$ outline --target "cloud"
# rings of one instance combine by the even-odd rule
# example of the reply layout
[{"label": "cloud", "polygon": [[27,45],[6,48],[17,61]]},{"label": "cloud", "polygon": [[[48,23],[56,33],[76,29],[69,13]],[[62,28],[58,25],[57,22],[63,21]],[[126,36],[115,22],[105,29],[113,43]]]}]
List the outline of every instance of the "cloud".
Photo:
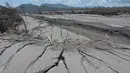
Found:
[{"label": "cloud", "polygon": [[30,0],[28,1],[38,2],[41,0]]},{"label": "cloud", "polygon": [[126,3],[130,3],[130,0],[122,0],[119,2]]},{"label": "cloud", "polygon": [[130,0],[81,0],[81,4],[79,5],[90,6],[107,6],[111,7],[112,6],[130,6]]}]

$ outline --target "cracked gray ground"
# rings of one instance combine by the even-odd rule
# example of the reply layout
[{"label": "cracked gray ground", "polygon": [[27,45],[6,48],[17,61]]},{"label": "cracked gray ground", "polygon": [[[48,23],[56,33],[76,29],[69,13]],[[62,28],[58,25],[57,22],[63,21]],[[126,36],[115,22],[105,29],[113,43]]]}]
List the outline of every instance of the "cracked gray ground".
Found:
[{"label": "cracked gray ground", "polygon": [[[13,34],[12,35],[8,34],[1,35],[0,38],[0,73],[129,73],[130,71],[129,69],[130,65],[130,53],[129,38],[123,35],[115,35],[108,33],[96,30],[97,29],[87,29],[74,25],[69,24],[66,20],[62,20],[62,22],[54,22],[53,27],[50,22],[44,21],[39,20],[31,17],[26,17],[28,18],[28,22],[27,24],[29,32],[30,35],[25,36]],[[63,25],[67,23],[70,25]],[[63,23],[62,25],[60,24]]]}]

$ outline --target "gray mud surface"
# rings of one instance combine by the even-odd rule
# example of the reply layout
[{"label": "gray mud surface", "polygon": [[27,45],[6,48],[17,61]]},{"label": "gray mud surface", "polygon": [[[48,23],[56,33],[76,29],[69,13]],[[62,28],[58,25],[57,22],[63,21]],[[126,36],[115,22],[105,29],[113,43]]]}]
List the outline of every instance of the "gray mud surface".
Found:
[{"label": "gray mud surface", "polygon": [[[130,17],[125,18],[125,16],[101,17],[103,16],[93,15],[51,15],[53,16],[47,15],[34,15],[31,17],[27,16],[28,22],[26,22],[28,30],[29,30],[29,35],[25,36],[21,35],[11,34],[6,33],[2,35],[1,33],[0,38],[0,73],[129,73],[130,71],[130,32],[129,25],[127,25],[130,21],[125,19],[130,19]],[[125,23],[121,25],[121,22]],[[120,19],[120,22],[117,20]],[[113,24],[114,25],[109,25],[109,24]]]}]

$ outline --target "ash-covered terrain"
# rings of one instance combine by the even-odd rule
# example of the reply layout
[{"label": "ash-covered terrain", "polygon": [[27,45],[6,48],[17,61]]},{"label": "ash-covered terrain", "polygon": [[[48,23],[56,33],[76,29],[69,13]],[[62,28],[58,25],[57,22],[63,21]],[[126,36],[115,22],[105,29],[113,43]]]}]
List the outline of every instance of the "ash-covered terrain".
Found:
[{"label": "ash-covered terrain", "polygon": [[81,14],[70,14],[66,15],[34,15],[25,17],[23,16],[24,20],[26,21],[25,23],[27,26],[28,31],[28,35],[19,34],[13,34],[5,33],[0,35],[0,73],[129,73],[130,71],[130,28],[130,15],[108,16],[93,15]]}]

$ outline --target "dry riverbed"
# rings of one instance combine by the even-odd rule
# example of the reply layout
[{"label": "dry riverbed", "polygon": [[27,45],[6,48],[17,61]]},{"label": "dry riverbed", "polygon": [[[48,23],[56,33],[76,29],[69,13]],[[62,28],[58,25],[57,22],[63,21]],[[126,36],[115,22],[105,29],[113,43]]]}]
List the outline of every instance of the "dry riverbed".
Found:
[{"label": "dry riverbed", "polygon": [[[28,15],[27,20],[29,22],[26,22],[29,31],[29,35],[25,36],[13,34],[8,34],[6,33],[2,35],[0,35],[0,73],[129,73],[130,71],[130,46],[129,29],[123,27],[129,27],[129,21],[125,19],[130,19],[130,17],[124,18],[123,16],[122,19],[115,16],[116,17],[106,17],[94,15],[56,15],[50,16],[44,15],[44,17],[40,15],[39,17],[37,14],[36,18],[30,17]],[[123,33],[121,29],[119,29],[124,28],[124,29]],[[108,25],[107,22],[110,24],[114,24],[112,25]],[[123,24],[120,23],[121,19]],[[118,24],[119,22],[119,26],[115,26]],[[125,35],[123,34],[124,31]],[[24,19],[26,19],[25,16]],[[114,32],[117,31],[119,32]]]}]

